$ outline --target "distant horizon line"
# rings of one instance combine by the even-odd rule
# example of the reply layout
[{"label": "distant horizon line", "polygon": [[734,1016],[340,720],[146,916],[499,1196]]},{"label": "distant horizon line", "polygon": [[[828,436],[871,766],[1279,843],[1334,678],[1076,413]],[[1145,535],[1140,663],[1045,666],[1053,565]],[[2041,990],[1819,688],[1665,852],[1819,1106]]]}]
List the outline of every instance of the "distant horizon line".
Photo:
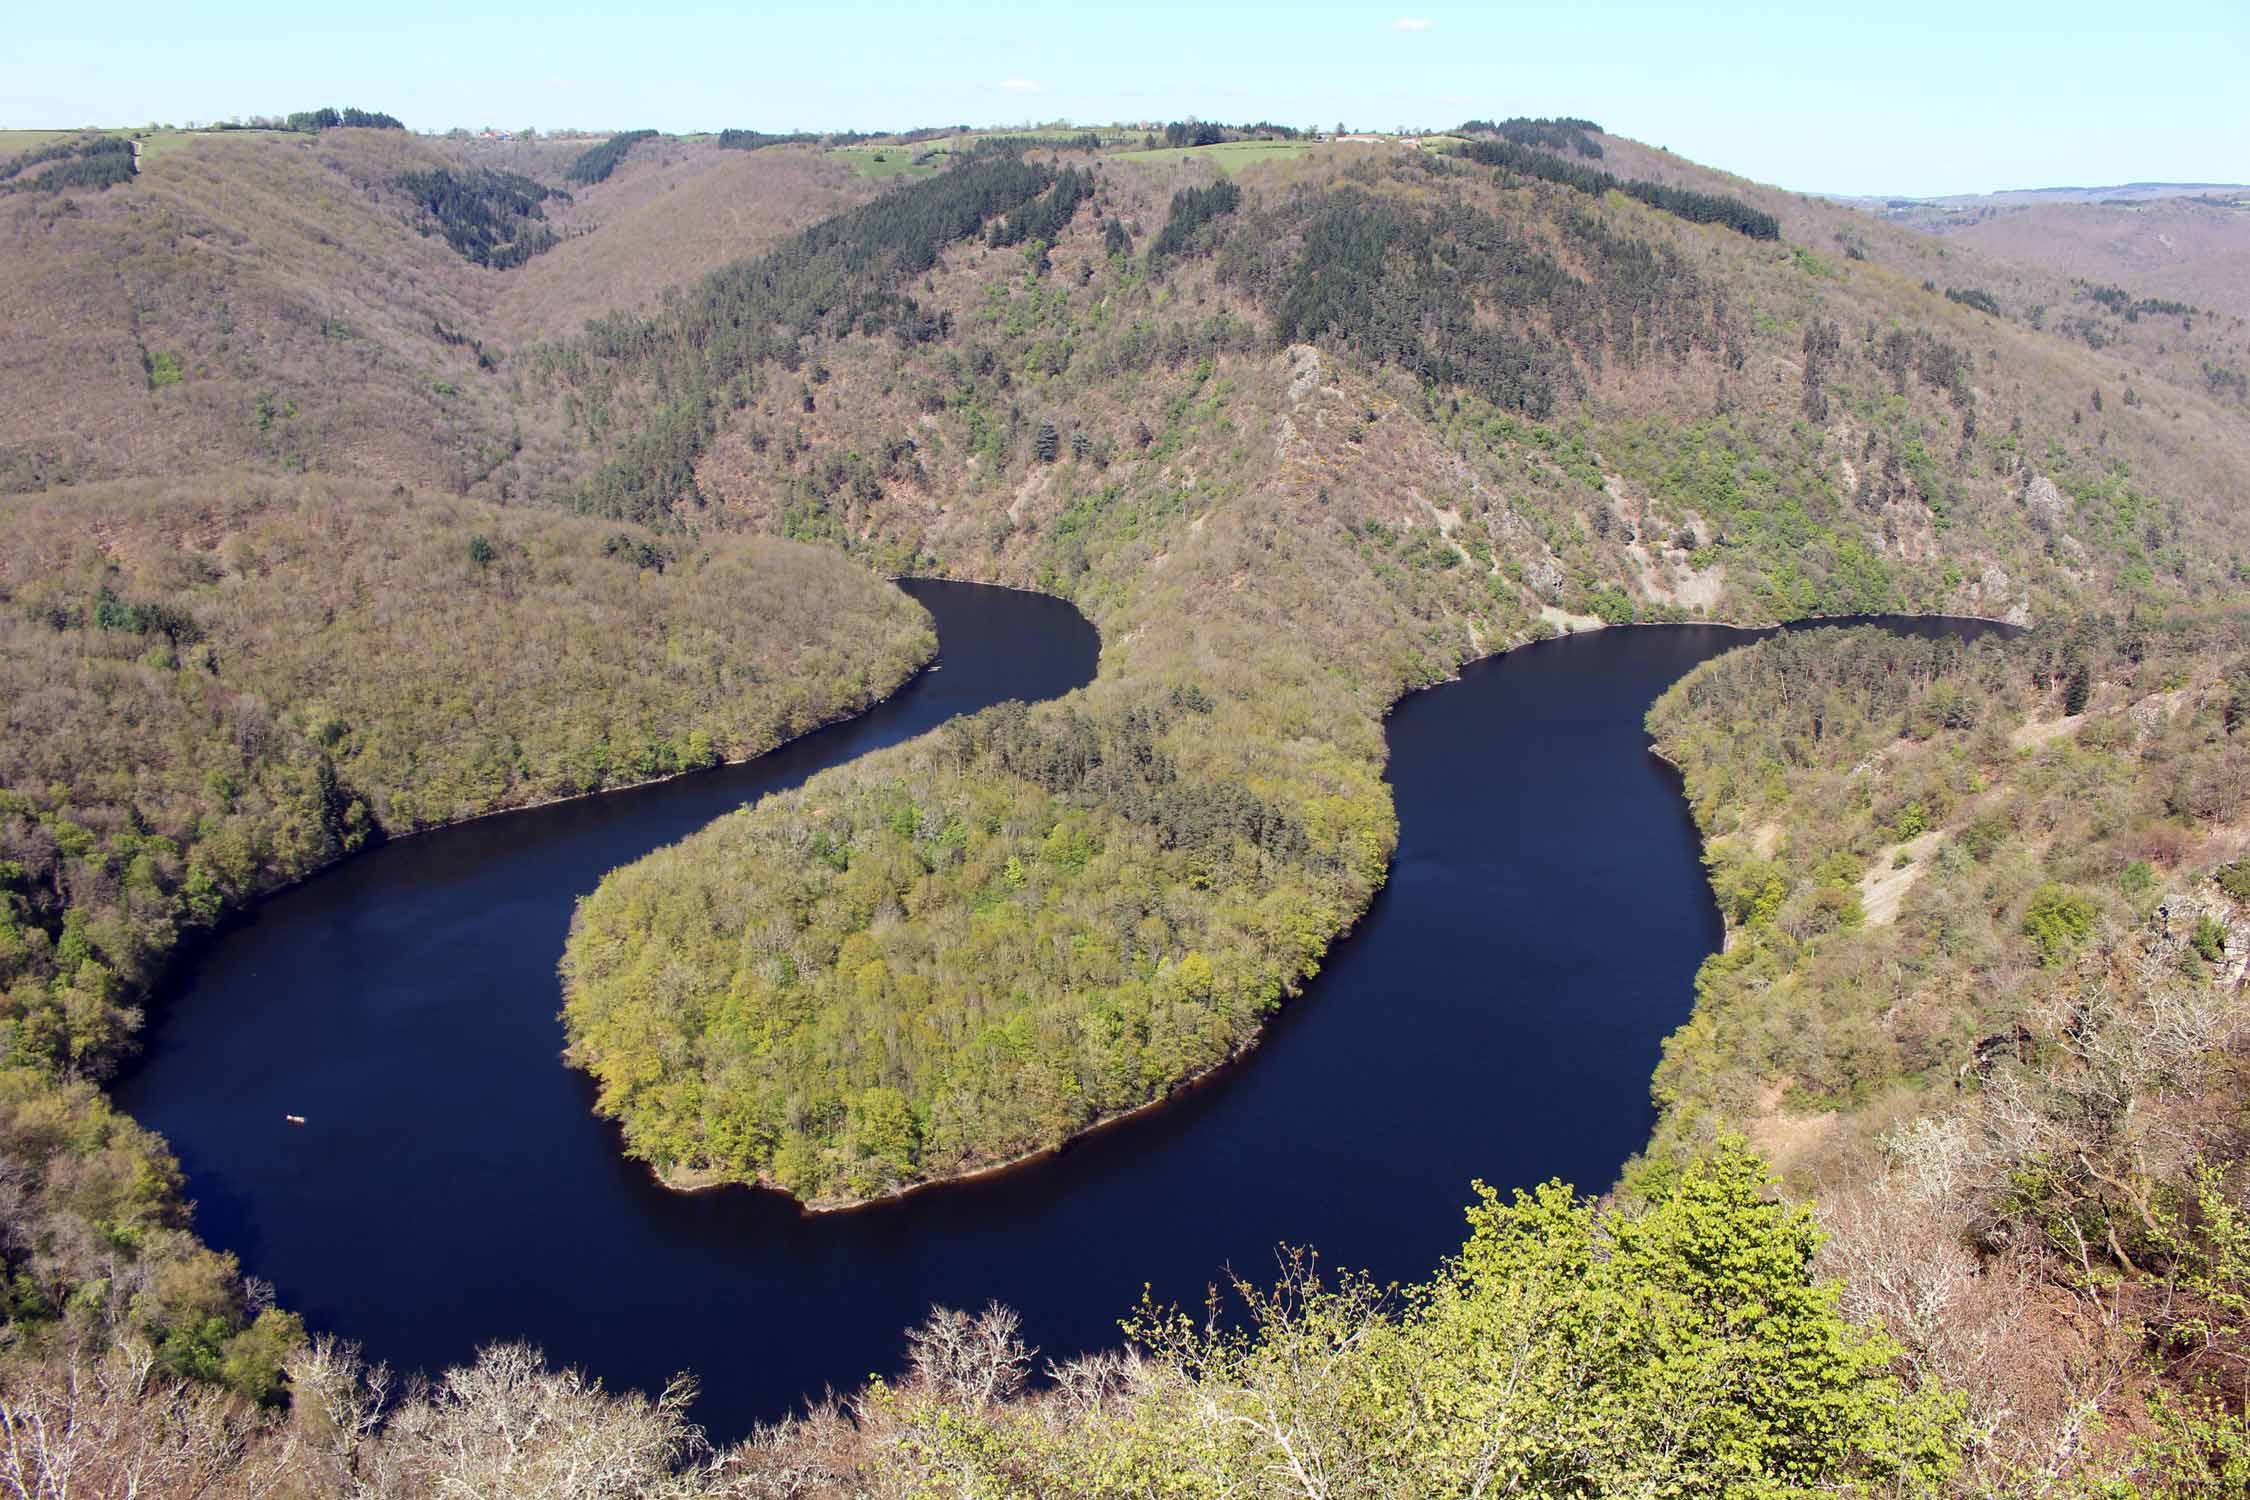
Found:
[{"label": "distant horizon line", "polygon": [[[1941,203],[1951,199],[2144,191],[2250,191],[2250,182],[2141,179],[2117,183],[1998,187],[1950,192],[1846,191],[1788,186],[1746,177],[1751,182],[1808,197],[1848,203],[1881,202]],[[962,134],[1001,134],[1043,130],[1151,130],[1172,120],[1075,121],[1063,119],[1005,124],[911,126],[901,130],[864,130],[857,126],[768,128],[736,126],[657,131],[657,135],[678,138],[719,135],[727,130],[748,130],[770,135],[897,137],[929,129]],[[243,122],[286,119],[286,112],[241,114],[184,123],[37,125],[0,124],[0,133],[92,131],[118,133],[153,130],[214,133],[224,127],[253,128]],[[565,125],[538,127],[452,124],[441,128],[407,126],[408,133],[437,139],[455,135],[522,137],[527,131],[537,138],[570,139],[610,136],[626,132],[618,128]],[[1192,113],[1175,118],[1236,126],[1269,125],[1308,131],[1312,135],[1367,135],[1403,138],[1457,133],[1456,126],[1386,128],[1350,125],[1301,127],[1270,119],[1236,122]],[[1735,177],[1743,174],[1651,144],[1650,148]],[[1649,143],[1598,127],[1599,133],[1645,145]]]}]

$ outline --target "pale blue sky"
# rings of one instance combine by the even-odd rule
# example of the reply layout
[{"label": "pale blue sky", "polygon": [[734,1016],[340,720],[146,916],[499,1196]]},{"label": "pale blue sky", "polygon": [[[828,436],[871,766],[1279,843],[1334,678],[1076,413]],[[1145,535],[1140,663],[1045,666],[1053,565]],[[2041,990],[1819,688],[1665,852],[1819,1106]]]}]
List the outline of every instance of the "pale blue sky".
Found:
[{"label": "pale blue sky", "polygon": [[253,0],[216,4],[113,2],[93,7],[25,6],[0,44],[0,126],[202,120],[334,103],[392,111],[413,127],[900,128],[936,123],[1203,117],[1378,128],[1451,124],[1471,116],[1571,114],[1754,178],[1806,190],[1922,193],[2129,180],[2250,180],[2250,0],[2165,0],[2156,4],[1895,0],[1839,6],[1735,0],[1681,6],[1615,0],[1463,6],[1413,0],[1392,8],[1330,4],[832,4],[774,9],[658,1],[636,12],[571,4],[466,6],[423,0],[345,7]]}]

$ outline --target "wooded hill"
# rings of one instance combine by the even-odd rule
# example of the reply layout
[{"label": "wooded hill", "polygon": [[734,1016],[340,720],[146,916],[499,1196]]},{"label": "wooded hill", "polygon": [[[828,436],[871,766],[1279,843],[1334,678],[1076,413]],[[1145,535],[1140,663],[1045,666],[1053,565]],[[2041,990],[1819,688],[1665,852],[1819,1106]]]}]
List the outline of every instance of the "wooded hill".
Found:
[{"label": "wooded hill", "polygon": [[120,484],[10,503],[0,570],[0,1142],[9,1166],[4,1301],[10,1357],[124,1340],[150,1348],[158,1368],[268,1399],[295,1336],[291,1320],[249,1304],[234,1263],[196,1247],[163,1144],[113,1114],[93,1087],[133,1044],[150,991],[183,938],[213,929],[260,896],[380,840],[478,815],[753,756],[885,696],[935,652],[924,611],[834,553],[771,539],[658,540],[609,524],[446,497],[240,475],[195,482]]},{"label": "wooded hill", "polygon": [[[848,169],[798,149],[743,153],[669,141],[643,142],[627,170],[592,188],[564,181],[576,143],[439,142],[397,130],[340,128],[309,134],[241,131],[151,138],[143,143],[140,174],[106,191],[23,192],[0,199],[0,381],[12,395],[0,414],[0,494],[115,477],[183,474],[231,464],[521,499],[575,478],[584,461],[546,421],[509,357],[524,340],[575,331],[589,316],[652,302],[659,292],[865,194]],[[29,183],[51,167],[31,165],[10,181]]]}]

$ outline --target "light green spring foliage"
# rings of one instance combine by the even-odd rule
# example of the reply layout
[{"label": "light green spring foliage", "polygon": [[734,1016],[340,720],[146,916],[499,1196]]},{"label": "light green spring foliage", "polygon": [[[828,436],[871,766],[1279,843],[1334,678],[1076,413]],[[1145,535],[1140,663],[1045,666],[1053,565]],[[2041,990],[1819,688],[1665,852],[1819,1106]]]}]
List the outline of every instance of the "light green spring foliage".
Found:
[{"label": "light green spring foliage", "polygon": [[1134,1108],[1230,1058],[1316,967],[1325,942],[1371,895],[1394,837],[1390,815],[1352,764],[1330,754],[1255,781],[1183,779],[1176,765],[1225,713],[1198,692],[1181,692],[1115,724],[1069,714],[1043,725],[1015,707],[956,724],[891,758],[885,778],[826,777],[615,873],[583,904],[564,966],[573,1057],[601,1081],[599,1108],[624,1120],[628,1147],[676,1180],[763,1178],[812,1203],[862,1198],[1052,1147],[1095,1120]]},{"label": "light green spring foliage", "polygon": [[[850,1484],[985,1495],[1434,1497],[1520,1494],[1559,1497],[1661,1495],[1693,1500],[1788,1500],[1817,1496],[1902,1496],[1933,1492],[1957,1466],[1959,1401],[1941,1390],[1908,1391],[1891,1371],[1896,1347],[1838,1312],[1838,1287],[1812,1273],[1819,1236],[1806,1209],[1772,1200],[1762,1164],[1732,1142],[1683,1171],[1663,1199],[1635,1210],[1602,1207],[1555,1182],[1508,1200],[1481,1188],[1464,1250],[1428,1282],[1395,1292],[1321,1275],[1309,1257],[1291,1257],[1276,1288],[1237,1287],[1245,1315],[1235,1327],[1149,1307],[1127,1325],[1138,1353],[1097,1380],[1068,1370],[1053,1394],[1010,1402],[975,1401],[927,1371],[861,1398],[868,1441]],[[744,1460],[787,1462],[799,1429]]]},{"label": "light green spring foliage", "polygon": [[281,1365],[304,1336],[300,1320],[291,1312],[246,1307],[236,1258],[201,1247],[190,1230],[178,1166],[159,1138],[112,1109],[99,1091],[84,1080],[58,1081],[28,1067],[0,1066],[0,1156],[9,1170],[7,1277],[0,1281],[0,1316],[9,1330],[9,1355],[22,1358],[58,1348],[101,1347],[121,1338],[144,1344],[159,1374],[219,1383],[256,1402],[278,1392]]},{"label": "light green spring foliage", "polygon": [[935,649],[925,613],[839,557],[773,540],[654,544],[615,527],[543,513],[342,486],[223,477],[159,488],[126,484],[15,501],[0,563],[0,695],[10,722],[0,742],[0,1053],[24,1067],[101,1072],[129,1042],[140,1002],[180,936],[379,837],[750,755],[868,703],[900,682]]},{"label": "light green spring foliage", "polygon": [[[1817,631],[1765,641],[1698,667],[1653,706],[1648,723],[1661,751],[1682,767],[1730,942],[1701,968],[1694,1016],[1668,1043],[1657,1091],[1668,1112],[1658,1147],[1697,1118],[1742,1118],[1760,1081],[1785,1077],[1803,1102],[1863,1106],[1895,1086],[1950,1079],[1979,1040],[2005,1030],[2035,997],[2069,981],[2074,960],[2094,951],[2099,936],[2141,923],[2164,893],[2149,856],[2190,884],[2213,869],[2193,856],[2207,831],[2234,821],[2250,801],[2250,739],[2226,726],[2231,677],[2245,645],[2242,621],[2225,616],[2129,627],[2059,626],[2011,643],[1989,639],[1971,647],[1896,638],[1879,631]],[[2107,686],[2087,724],[2073,735],[2017,731],[2053,720],[2081,667]],[[1861,902],[1887,878],[1904,880],[1894,916],[1867,925]]]}]

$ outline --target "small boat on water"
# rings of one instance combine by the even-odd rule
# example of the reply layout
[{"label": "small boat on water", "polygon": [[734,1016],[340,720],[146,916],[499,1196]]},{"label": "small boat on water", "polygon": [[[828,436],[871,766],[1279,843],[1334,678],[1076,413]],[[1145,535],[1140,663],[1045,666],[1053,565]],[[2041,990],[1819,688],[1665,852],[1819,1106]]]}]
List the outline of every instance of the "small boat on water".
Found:
[{"label": "small boat on water", "polygon": [[306,1122],[304,1115],[293,1114],[285,1114],[284,1118],[287,1123],[300,1126],[304,1125]]}]

